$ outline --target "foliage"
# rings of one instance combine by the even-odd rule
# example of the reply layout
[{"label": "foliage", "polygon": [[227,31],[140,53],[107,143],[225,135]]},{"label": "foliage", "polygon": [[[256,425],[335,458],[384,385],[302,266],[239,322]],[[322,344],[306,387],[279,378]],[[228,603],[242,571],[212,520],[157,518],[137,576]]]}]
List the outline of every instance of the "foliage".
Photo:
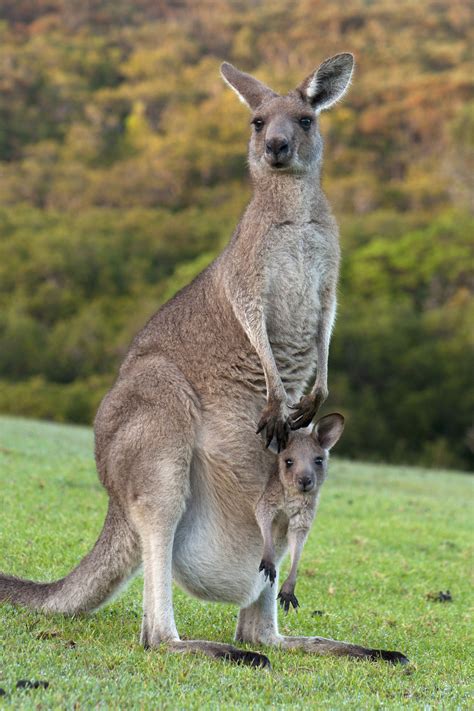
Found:
[{"label": "foliage", "polygon": [[[162,650],[143,651],[138,642],[142,580],[135,580],[126,592],[93,615],[69,618],[43,615],[5,605],[1,607],[0,686],[7,694],[0,702],[8,709],[77,708],[294,709],[418,709],[423,708],[468,709],[472,684],[471,629],[469,611],[471,592],[466,569],[472,549],[472,478],[458,473],[349,463],[335,457],[322,496],[320,510],[302,557],[297,591],[301,606],[298,614],[280,615],[280,626],[286,634],[316,634],[404,651],[413,664],[402,667],[266,649],[274,669],[269,673],[194,656],[171,655]],[[90,429],[8,418],[0,418],[0,487],[7,495],[0,531],[3,571],[49,581],[68,572],[95,542],[106,512],[106,498],[97,481],[92,454],[92,434]],[[180,633],[187,637],[231,642],[236,620],[235,606],[202,603],[175,589],[176,620]],[[48,680],[49,688],[25,691],[15,689],[18,679]],[[440,604],[427,596],[450,589],[452,602]]]},{"label": "foliage", "polygon": [[352,420],[344,446],[346,455],[467,468],[472,460],[474,433],[470,423],[469,371],[473,365],[468,319],[473,309],[468,236],[472,232],[467,185],[473,166],[469,12],[463,0],[338,1],[328,4],[318,0],[194,3],[159,0],[73,2],[16,0],[0,7],[0,242],[0,410],[84,422],[91,419],[97,402],[108,386],[132,337],[158,306],[198,272],[225,244],[249,195],[245,162],[248,114],[218,77],[219,61],[227,58],[281,90],[291,88],[325,56],[350,48],[357,57],[355,86],[341,105],[322,118],[326,152],[324,184],[342,226],[344,256],[339,315],[330,366],[331,407],[343,408]]}]

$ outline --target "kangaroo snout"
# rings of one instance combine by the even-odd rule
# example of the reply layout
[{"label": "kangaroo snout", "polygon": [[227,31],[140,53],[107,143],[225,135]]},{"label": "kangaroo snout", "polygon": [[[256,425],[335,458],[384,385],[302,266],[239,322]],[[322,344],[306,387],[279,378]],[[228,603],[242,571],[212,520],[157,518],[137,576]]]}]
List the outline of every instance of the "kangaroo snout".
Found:
[{"label": "kangaroo snout", "polygon": [[290,157],[290,148],[288,139],[284,136],[273,136],[275,137],[268,138],[265,143],[265,158],[272,166],[285,165]]},{"label": "kangaroo snout", "polygon": [[301,492],[308,492],[312,490],[314,486],[314,479],[309,476],[305,475],[303,476],[298,478],[298,486]]}]

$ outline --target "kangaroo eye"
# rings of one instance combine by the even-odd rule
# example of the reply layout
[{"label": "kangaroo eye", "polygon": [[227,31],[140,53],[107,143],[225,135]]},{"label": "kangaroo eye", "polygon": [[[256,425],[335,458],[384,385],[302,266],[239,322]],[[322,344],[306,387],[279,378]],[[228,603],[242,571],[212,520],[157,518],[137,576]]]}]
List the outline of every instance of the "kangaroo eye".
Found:
[{"label": "kangaroo eye", "polygon": [[323,457],[316,457],[314,461],[315,464],[319,466],[323,464]]},{"label": "kangaroo eye", "polygon": [[256,131],[259,132],[261,131],[264,125],[264,121],[261,119],[257,118],[253,120],[252,123]]},{"label": "kangaroo eye", "polygon": [[301,118],[300,118],[299,122],[301,126],[304,130],[309,130],[312,124],[312,119],[309,117],[303,117]]},{"label": "kangaroo eye", "polygon": [[294,464],[292,463],[294,463],[292,459],[287,459],[286,458],[285,463],[288,469],[289,468]]}]

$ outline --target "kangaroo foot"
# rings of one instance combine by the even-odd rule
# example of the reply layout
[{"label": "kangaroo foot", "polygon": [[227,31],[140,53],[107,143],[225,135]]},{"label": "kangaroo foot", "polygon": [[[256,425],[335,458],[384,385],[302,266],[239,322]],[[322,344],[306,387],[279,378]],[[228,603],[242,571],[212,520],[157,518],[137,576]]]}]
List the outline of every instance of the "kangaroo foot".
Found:
[{"label": "kangaroo foot", "polygon": [[405,665],[409,663],[409,659],[403,654],[397,651],[377,650],[370,650],[371,653],[369,657],[372,661],[377,661],[382,660],[394,665],[398,664]]},{"label": "kangaroo foot", "polygon": [[358,659],[365,659],[371,661],[375,661],[382,660],[392,664],[400,664],[404,665],[409,663],[409,659],[402,653],[395,651],[391,651],[368,648],[358,645],[320,637],[300,637],[278,636],[273,643],[284,649],[301,649],[306,652],[321,655],[349,656]]},{"label": "kangaroo foot", "polygon": [[181,640],[167,643],[167,647],[170,651],[180,653],[202,653],[209,657],[256,668],[262,668],[271,669],[271,663],[267,656],[258,652],[241,650],[231,645],[215,642],[200,640]]}]

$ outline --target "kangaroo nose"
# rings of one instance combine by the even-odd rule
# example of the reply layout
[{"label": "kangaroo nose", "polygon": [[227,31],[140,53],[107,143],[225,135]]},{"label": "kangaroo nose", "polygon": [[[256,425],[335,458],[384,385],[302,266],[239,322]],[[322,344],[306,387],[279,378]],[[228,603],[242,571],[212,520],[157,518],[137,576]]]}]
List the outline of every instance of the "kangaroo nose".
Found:
[{"label": "kangaroo nose", "polygon": [[287,154],[289,149],[289,144],[287,139],[283,136],[276,136],[266,141],[266,151],[268,154],[272,154],[276,157],[280,155],[283,156]]},{"label": "kangaroo nose", "polygon": [[312,481],[310,477],[306,476],[305,476],[298,479],[298,482],[302,491],[309,491],[312,487]]}]

